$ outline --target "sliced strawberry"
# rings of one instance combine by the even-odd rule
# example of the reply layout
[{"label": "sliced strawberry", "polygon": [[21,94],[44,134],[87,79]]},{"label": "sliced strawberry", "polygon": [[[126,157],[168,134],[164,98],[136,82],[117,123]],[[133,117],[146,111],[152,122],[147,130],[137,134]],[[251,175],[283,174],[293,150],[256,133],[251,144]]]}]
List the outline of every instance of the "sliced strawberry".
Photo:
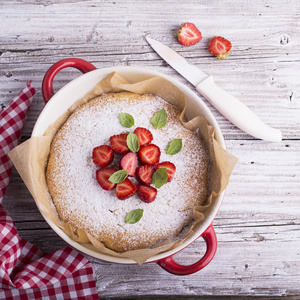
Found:
[{"label": "sliced strawberry", "polygon": [[117,171],[117,169],[113,168],[103,168],[96,171],[96,178],[100,186],[105,190],[113,190],[116,185],[116,184],[109,181],[108,179],[113,173]]},{"label": "sliced strawberry", "polygon": [[174,30],[175,33],[177,37],[178,42],[182,45],[187,46],[195,45],[197,43],[202,40],[202,35],[201,33],[193,23],[191,23],[185,22],[187,23],[183,23],[178,30]]},{"label": "sliced strawberry", "polygon": [[140,127],[137,127],[134,132],[137,136],[139,141],[140,146],[149,144],[151,143],[153,139],[153,135],[152,134],[148,129]]},{"label": "sliced strawberry", "polygon": [[147,165],[143,165],[138,168],[136,173],[137,177],[138,180],[142,183],[147,184],[145,185],[150,185],[152,182],[152,177],[155,171],[155,169],[153,166]]},{"label": "sliced strawberry", "polygon": [[137,191],[141,200],[146,203],[150,203],[154,201],[156,197],[157,193],[157,189],[151,186],[140,184],[138,184],[137,187]]},{"label": "sliced strawberry", "polygon": [[126,139],[128,134],[126,132],[125,134],[121,134],[112,136],[110,138],[111,147],[113,151],[119,154],[125,154],[129,152],[129,149],[127,145]]},{"label": "sliced strawberry", "polygon": [[127,170],[129,176],[134,176],[138,167],[138,157],[136,153],[130,152],[123,156],[121,160],[120,161],[120,168],[124,170]]},{"label": "sliced strawberry", "polygon": [[141,146],[138,152],[138,156],[140,161],[142,164],[153,165],[157,164],[159,162],[161,151],[160,153],[160,148],[154,144],[151,144],[147,145]]},{"label": "sliced strawberry", "polygon": [[229,56],[231,47],[232,47],[231,42],[220,36],[217,36],[213,37],[209,44],[209,51],[213,54],[219,59],[225,59]]},{"label": "sliced strawberry", "polygon": [[127,199],[128,198],[132,196],[136,193],[137,188],[136,187],[133,183],[129,178],[127,178],[122,182],[117,184],[116,191],[117,197],[121,200]]},{"label": "sliced strawberry", "polygon": [[166,170],[168,174],[168,182],[169,182],[173,179],[176,168],[176,166],[172,163],[168,161],[164,161],[166,162],[162,162],[156,165],[156,170],[160,168],[166,168]]},{"label": "sliced strawberry", "polygon": [[93,158],[93,162],[97,165],[101,167],[105,167],[109,165],[113,160],[114,156],[113,152],[110,146],[106,145],[100,145],[102,146],[95,147],[93,150],[93,155],[92,153]]}]

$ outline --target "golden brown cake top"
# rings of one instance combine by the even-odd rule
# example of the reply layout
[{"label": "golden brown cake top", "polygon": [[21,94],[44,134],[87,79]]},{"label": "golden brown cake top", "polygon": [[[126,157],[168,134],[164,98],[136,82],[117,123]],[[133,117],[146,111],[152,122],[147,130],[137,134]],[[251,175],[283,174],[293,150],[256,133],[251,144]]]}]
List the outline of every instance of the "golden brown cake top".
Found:
[{"label": "golden brown cake top", "polygon": [[[103,95],[82,106],[73,113],[55,137],[51,149],[47,175],[49,189],[61,219],[72,224],[76,228],[83,228],[117,252],[146,247],[160,240],[174,236],[194,218],[192,208],[203,203],[207,195],[206,179],[207,165],[207,156],[204,144],[196,135],[183,127],[179,121],[180,111],[157,96],[146,95],[140,96],[128,93]],[[105,191],[98,185],[95,175],[98,168],[92,161],[92,151],[94,147],[104,144],[109,144],[109,137],[124,132],[133,132],[136,127],[145,127],[153,133],[153,143],[159,146],[161,150],[160,161],[170,161],[176,165],[176,172],[173,180],[159,188],[155,201],[151,203],[145,203],[140,200],[137,195],[123,201],[117,198],[114,191]],[[150,121],[154,114],[164,107],[167,113],[168,119],[167,125],[161,129],[154,128]],[[125,217],[128,213],[138,208],[144,210],[142,219],[136,224],[125,224]],[[168,143],[174,139],[182,139],[183,145],[182,150],[174,156],[166,153]],[[131,128],[126,128],[121,125],[119,118],[121,112],[130,114],[134,117],[135,125]],[[116,155],[114,163],[118,164]]]}]

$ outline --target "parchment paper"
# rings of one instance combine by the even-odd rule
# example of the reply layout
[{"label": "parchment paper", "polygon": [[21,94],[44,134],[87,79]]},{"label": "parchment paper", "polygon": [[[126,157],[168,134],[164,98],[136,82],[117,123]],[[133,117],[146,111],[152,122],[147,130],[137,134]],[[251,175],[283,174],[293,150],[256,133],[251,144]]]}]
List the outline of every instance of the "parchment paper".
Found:
[{"label": "parchment paper", "polygon": [[[49,127],[43,136],[31,138],[11,151],[9,155],[15,166],[36,202],[38,207],[52,222],[58,226],[74,240],[84,245],[88,248],[115,257],[125,257],[133,260],[140,264],[144,262],[149,258],[157,254],[174,248],[181,244],[195,232],[201,225],[205,215],[205,211],[220,193],[225,189],[228,184],[230,175],[238,159],[224,150],[214,137],[214,129],[203,116],[198,116],[188,122],[185,117],[185,112],[187,99],[184,93],[171,83],[165,79],[160,77],[153,77],[147,80],[131,84],[124,78],[116,73],[112,73],[108,77],[97,84],[94,89],[81,100],[73,105],[53,124]],[[48,191],[45,173],[51,142],[55,134],[65,121],[78,105],[84,104],[95,97],[108,92],[119,92],[122,91],[128,91],[140,94],[151,94],[159,96],[171,104],[175,105],[183,111],[179,119],[185,127],[192,131],[197,131],[200,136],[205,142],[208,150],[210,162],[209,176],[209,181],[208,185],[211,193],[204,205],[194,207],[194,220],[193,225],[179,235],[177,239],[167,240],[161,242],[150,248],[119,253],[109,249],[102,243],[83,229],[75,229],[69,224],[67,224],[60,219]]]}]

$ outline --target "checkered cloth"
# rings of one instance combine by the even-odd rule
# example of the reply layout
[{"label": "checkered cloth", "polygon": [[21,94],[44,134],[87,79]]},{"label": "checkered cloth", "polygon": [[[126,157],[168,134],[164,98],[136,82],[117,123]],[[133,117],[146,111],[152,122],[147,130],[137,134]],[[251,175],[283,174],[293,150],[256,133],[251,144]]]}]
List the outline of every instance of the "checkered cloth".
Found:
[{"label": "checkered cloth", "polygon": [[30,106],[35,91],[30,82],[28,82],[26,87],[17,97],[12,100],[10,104],[7,108],[0,111],[0,204],[3,197],[7,187],[12,168],[12,163],[7,155],[8,152],[18,145]]},{"label": "checkered cloth", "polygon": [[7,108],[0,111],[0,204],[0,299],[12,300],[21,299],[99,299],[97,292],[92,268],[90,263],[86,258],[69,247],[66,247],[51,254],[45,254],[36,247],[25,240],[19,237],[12,220],[7,214],[1,203],[11,174],[12,164],[6,154],[17,145],[20,139],[22,130],[24,126],[27,114],[35,91],[30,82],[28,82],[26,87],[10,104]]}]

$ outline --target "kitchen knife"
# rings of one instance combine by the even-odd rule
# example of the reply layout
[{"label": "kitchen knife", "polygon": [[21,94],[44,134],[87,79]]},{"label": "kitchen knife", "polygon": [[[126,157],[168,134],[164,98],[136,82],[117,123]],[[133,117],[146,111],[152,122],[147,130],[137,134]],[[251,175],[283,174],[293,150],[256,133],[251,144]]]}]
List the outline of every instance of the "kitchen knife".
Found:
[{"label": "kitchen knife", "polygon": [[191,64],[179,54],[165,45],[145,35],[145,38],[149,44],[157,53],[164,60],[180,74],[193,84],[198,92],[203,96],[225,117],[231,122],[243,131],[253,136],[254,137],[268,141],[278,142],[282,140],[282,135],[280,130],[271,127],[267,125],[256,116],[249,108],[236,98],[219,87],[215,83],[212,76],[206,74],[197,67]]}]

